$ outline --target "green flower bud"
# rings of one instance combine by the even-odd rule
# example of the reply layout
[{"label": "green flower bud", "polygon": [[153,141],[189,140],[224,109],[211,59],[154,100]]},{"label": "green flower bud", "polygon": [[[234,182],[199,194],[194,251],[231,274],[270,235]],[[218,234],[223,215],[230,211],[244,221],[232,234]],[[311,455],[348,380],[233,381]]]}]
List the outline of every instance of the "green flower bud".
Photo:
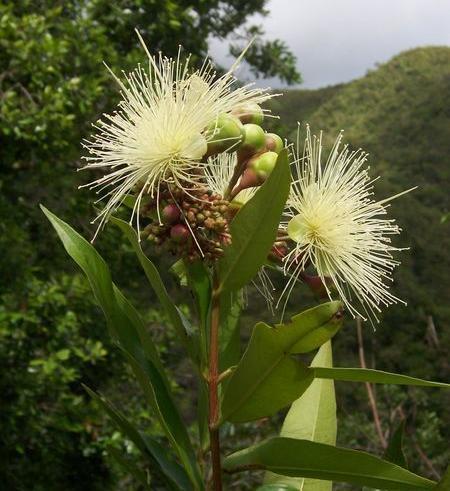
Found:
[{"label": "green flower bud", "polygon": [[181,224],[177,224],[172,227],[170,231],[170,235],[173,241],[179,244],[187,242],[190,236],[190,234],[189,230],[185,225]]},{"label": "green flower bud", "polygon": [[240,154],[251,155],[258,152],[263,150],[265,145],[265,134],[263,129],[259,126],[255,124],[246,124],[243,126],[244,132],[244,138],[239,150]]},{"label": "green flower bud", "polygon": [[274,133],[266,133],[265,136],[266,149],[269,151],[275,152],[275,153],[279,154],[284,147],[284,145],[283,141],[280,136]]},{"label": "green flower bud", "polygon": [[177,222],[180,218],[181,214],[179,208],[174,204],[168,204],[168,205],[164,207],[161,214],[162,218],[162,221],[166,224],[171,224]]},{"label": "green flower bud", "polygon": [[237,107],[232,112],[232,114],[239,118],[242,123],[246,124],[251,123],[261,125],[264,119],[264,112],[258,104],[250,102]]},{"label": "green flower bud", "polygon": [[248,165],[256,174],[263,182],[269,176],[275,166],[278,156],[276,152],[269,151],[254,157],[250,161]]},{"label": "green flower bud", "polygon": [[244,135],[243,130],[243,126],[239,119],[230,114],[224,113],[218,116],[217,120],[208,127],[208,133],[210,136],[208,144],[208,154],[211,155],[224,152],[225,151],[235,151],[242,140]]}]

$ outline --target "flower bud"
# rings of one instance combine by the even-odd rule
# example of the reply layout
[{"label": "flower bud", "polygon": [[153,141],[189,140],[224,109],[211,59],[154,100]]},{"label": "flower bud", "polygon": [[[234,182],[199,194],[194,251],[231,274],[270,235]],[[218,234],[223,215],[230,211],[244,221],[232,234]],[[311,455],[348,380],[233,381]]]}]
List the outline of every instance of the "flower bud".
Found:
[{"label": "flower bud", "polygon": [[255,103],[250,102],[239,106],[232,111],[232,114],[239,118],[241,122],[245,124],[252,123],[257,125],[261,125],[264,119],[264,115],[263,111],[259,105]]},{"label": "flower bud", "polygon": [[239,203],[233,199],[239,194],[239,192],[245,189],[259,186],[263,182],[258,176],[254,170],[248,167],[243,173],[238,183],[232,191],[231,196],[232,200],[232,207],[236,207]]},{"label": "flower bud", "polygon": [[211,155],[229,150],[234,151],[243,139],[244,135],[243,126],[239,119],[230,114],[222,113],[218,117],[208,128],[208,132],[210,136],[210,140],[208,143],[208,154]]},{"label": "flower bud", "polygon": [[183,224],[175,224],[170,230],[170,235],[172,239],[173,240],[177,243],[181,244],[187,242],[190,236],[190,233],[188,228]]},{"label": "flower bud", "polygon": [[251,168],[256,174],[261,181],[264,182],[270,174],[274,168],[278,157],[277,153],[270,151],[254,157],[250,160],[248,164],[248,168]]},{"label": "flower bud", "polygon": [[180,218],[181,214],[179,209],[176,205],[172,203],[173,204],[169,204],[163,208],[161,215],[163,223],[167,224],[171,224],[177,222]]},{"label": "flower bud", "polygon": [[284,145],[283,141],[280,136],[274,133],[266,133],[265,135],[265,139],[266,149],[269,151],[275,152],[275,153],[279,154],[284,147]]},{"label": "flower bud", "polygon": [[244,132],[244,138],[239,150],[239,155],[246,155],[250,156],[254,154],[263,150],[265,145],[265,134],[263,129],[259,126],[255,124],[246,124],[243,126]]}]

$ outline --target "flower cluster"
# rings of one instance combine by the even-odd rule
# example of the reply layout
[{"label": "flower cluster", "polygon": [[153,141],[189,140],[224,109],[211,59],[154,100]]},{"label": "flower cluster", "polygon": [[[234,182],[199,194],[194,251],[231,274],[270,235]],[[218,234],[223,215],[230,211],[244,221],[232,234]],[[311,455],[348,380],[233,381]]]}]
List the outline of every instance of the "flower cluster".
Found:
[{"label": "flower cluster", "polygon": [[[199,70],[190,70],[189,58],[183,62],[180,55],[175,59],[151,56],[143,42],[148,58],[148,68],[139,67],[121,80],[114,76],[121,90],[122,99],[116,112],[105,116],[95,125],[97,132],[84,144],[89,153],[85,168],[106,170],[105,174],[87,185],[96,190],[107,203],[96,219],[100,221],[97,231],[131,194],[134,201],[130,222],[136,221],[140,238],[150,241],[157,250],[190,260],[217,261],[231,240],[229,225],[239,208],[247,202],[270,174],[285,143],[278,135],[265,132],[261,126],[266,112],[259,105],[274,96],[267,91],[247,85],[235,88],[235,73],[243,54],[223,76],[217,76],[208,59]],[[376,318],[381,306],[399,301],[389,290],[393,269],[398,263],[391,254],[399,249],[391,245],[390,237],[401,230],[389,219],[385,218],[387,203],[397,196],[378,202],[373,199],[373,182],[365,165],[366,153],[342,146],[342,133],[338,137],[326,162],[322,163],[322,135],[314,137],[307,126],[304,146],[297,140],[297,149],[291,150],[293,181],[283,220],[268,260],[282,265],[288,280],[280,299],[289,297],[296,282],[301,280],[330,298],[337,293],[352,314]],[[271,290],[273,285],[263,269],[262,290]]]},{"label": "flower cluster", "polygon": [[161,55],[157,57],[151,56],[141,38],[148,57],[148,69],[140,66],[122,81],[113,74],[121,90],[122,100],[117,111],[105,115],[95,126],[97,131],[90,140],[83,142],[89,154],[85,168],[107,170],[103,176],[86,185],[101,195],[98,201],[106,200],[106,205],[96,219],[100,222],[98,230],[113,212],[119,208],[125,198],[137,185],[141,183],[132,214],[132,219],[137,215],[144,196],[158,197],[161,184],[170,182],[187,192],[201,183],[206,163],[205,155],[233,148],[242,140],[242,121],[230,115],[233,111],[245,121],[253,117],[252,108],[272,97],[266,90],[254,88],[249,85],[232,90],[236,80],[233,74],[239,65],[240,57],[227,73],[219,77],[207,59],[199,70],[190,71],[189,56],[186,61],[181,61],[181,54],[174,60]]}]

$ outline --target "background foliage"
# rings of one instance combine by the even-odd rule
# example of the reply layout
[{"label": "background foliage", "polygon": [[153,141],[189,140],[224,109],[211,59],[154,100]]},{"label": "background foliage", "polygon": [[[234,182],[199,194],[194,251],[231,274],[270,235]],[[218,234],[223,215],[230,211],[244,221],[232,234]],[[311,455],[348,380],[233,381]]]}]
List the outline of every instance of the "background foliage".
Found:
[{"label": "background foliage", "polygon": [[[233,53],[248,35],[260,35],[248,56],[253,70],[262,75],[276,75],[289,82],[299,81],[293,56],[281,41],[262,40],[261,28],[244,24],[251,14],[264,11],[264,0],[246,2],[125,0],[53,1],[21,0],[0,5],[0,321],[0,421],[2,438],[0,476],[5,489],[137,489],[108,461],[104,449],[111,444],[132,450],[119,434],[113,433],[79,385],[81,381],[101,388],[138,420],[149,417],[141,401],[133,396],[134,392],[118,355],[109,340],[102,316],[78,273],[72,268],[36,204],[42,202],[89,237],[92,194],[75,188],[89,179],[87,175],[75,173],[82,152],[79,142],[90,133],[90,123],[117,103],[116,87],[102,65],[103,59],[116,71],[132,67],[144,57],[132,30],[137,26],[151,49],[175,56],[180,43],[194,55],[193,63],[205,56],[209,37],[230,38]],[[440,219],[450,208],[449,196],[450,172],[448,168],[450,48],[424,48],[403,54],[358,80],[344,85],[312,91],[291,91],[274,101],[272,109],[283,118],[280,133],[292,136],[297,120],[309,121],[314,129],[323,128],[331,140],[338,129],[346,128],[346,140],[369,151],[374,174],[383,175],[383,184],[376,188],[381,197],[418,184],[420,189],[391,206],[405,232],[400,242],[410,248],[395,279],[394,291],[409,302],[408,308],[398,306],[389,310],[376,334],[365,328],[366,355],[372,366],[434,380],[448,380],[450,335],[449,225]],[[427,475],[441,471],[449,458],[448,443],[450,436],[449,394],[444,392],[384,388],[376,392],[385,432],[395,427],[402,411],[408,418],[408,437],[412,443],[409,461]],[[135,295],[136,305],[142,305],[151,331],[164,349],[163,359],[176,375],[173,384],[188,391],[193,384],[158,311],[146,310],[152,300],[134,258],[111,226],[96,244],[111,266],[115,280]],[[338,386],[341,428],[337,438],[349,445],[382,453],[374,430],[364,387],[346,388]],[[336,365],[358,364],[355,328],[350,321],[336,339]],[[262,309],[262,301],[252,292],[244,321],[251,327],[253,315]],[[240,434],[242,445],[254,443],[254,425],[249,423]],[[260,435],[274,433],[277,421],[257,422]],[[253,483],[240,477],[235,489],[252,489]],[[296,311],[310,298],[294,299]],[[427,464],[418,448],[431,458]],[[188,422],[195,416],[183,411]],[[231,424],[224,431],[235,432]]]}]

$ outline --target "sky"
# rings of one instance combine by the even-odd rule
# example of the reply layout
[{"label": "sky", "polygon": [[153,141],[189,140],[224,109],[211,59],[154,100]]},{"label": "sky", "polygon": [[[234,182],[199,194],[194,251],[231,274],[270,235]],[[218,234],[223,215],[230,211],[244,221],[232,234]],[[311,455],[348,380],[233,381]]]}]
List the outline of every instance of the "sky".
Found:
[{"label": "sky", "polygon": [[[263,25],[268,39],[279,38],[285,41],[297,57],[297,66],[303,78],[302,88],[316,88],[348,81],[363,76],[378,63],[385,62],[398,53],[415,47],[429,45],[450,45],[450,0],[270,0],[266,7],[270,12],[268,17],[255,16],[250,20]],[[233,59],[227,55],[227,44],[213,39],[210,46],[211,55],[216,61],[224,66],[229,66]],[[286,86],[277,79],[259,80],[258,84],[275,88]],[[251,75],[244,67],[241,77],[251,79]]]}]

